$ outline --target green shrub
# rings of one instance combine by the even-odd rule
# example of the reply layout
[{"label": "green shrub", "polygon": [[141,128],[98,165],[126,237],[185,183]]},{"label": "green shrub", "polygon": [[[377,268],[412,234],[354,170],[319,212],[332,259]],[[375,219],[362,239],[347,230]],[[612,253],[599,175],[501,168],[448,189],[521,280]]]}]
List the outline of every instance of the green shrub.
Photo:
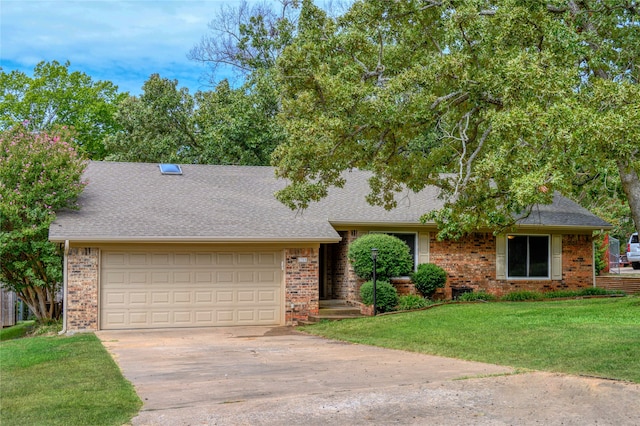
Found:
[{"label": "green shrub", "polygon": [[479,291],[477,292],[470,292],[464,293],[459,296],[457,300],[466,302],[477,301],[493,301],[497,298],[493,295],[484,291]]},{"label": "green shrub", "polygon": [[505,301],[527,301],[542,300],[544,297],[542,293],[534,291],[528,291],[525,290],[521,291],[516,291],[506,294],[500,298]]},{"label": "green shrub", "polygon": [[543,295],[544,297],[549,299],[558,298],[575,297],[579,295],[579,292],[574,290],[556,290],[552,291],[546,292]]},{"label": "green shrub", "polygon": [[430,303],[425,298],[418,295],[405,295],[399,297],[397,309],[401,311],[419,309],[429,306]]},{"label": "green shrub", "polygon": [[[389,312],[394,310],[398,304],[398,297],[397,290],[387,281],[376,281],[376,307],[377,312]],[[373,281],[367,281],[361,286],[360,293],[361,299],[364,304],[369,305],[373,304]]]},{"label": "green shrub", "polygon": [[372,278],[373,270],[373,263],[371,249],[376,247],[378,251],[376,266],[377,278],[384,279],[406,275],[412,270],[413,264],[413,260],[408,246],[401,240],[394,236],[383,234],[367,234],[357,239],[349,246],[348,257],[357,276],[363,279],[368,280]]},{"label": "green shrub", "polygon": [[431,297],[437,288],[441,288],[445,286],[447,275],[445,271],[440,267],[431,263],[424,264],[418,264],[417,271],[412,274],[412,280],[417,290],[421,292],[426,297]]},{"label": "green shrub", "polygon": [[619,290],[608,290],[603,288],[593,287],[588,287],[578,290],[578,296],[599,295],[622,294],[620,293],[625,294],[623,291]]}]

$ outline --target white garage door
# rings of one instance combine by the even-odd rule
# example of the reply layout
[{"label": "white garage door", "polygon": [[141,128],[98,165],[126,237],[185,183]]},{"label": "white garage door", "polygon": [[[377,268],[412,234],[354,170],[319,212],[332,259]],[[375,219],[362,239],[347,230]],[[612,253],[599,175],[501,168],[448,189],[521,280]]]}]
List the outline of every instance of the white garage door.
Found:
[{"label": "white garage door", "polygon": [[100,329],[121,329],[244,325],[279,325],[282,321],[282,292],[281,251],[223,252],[171,251],[147,251],[133,252],[103,251],[101,264]]}]

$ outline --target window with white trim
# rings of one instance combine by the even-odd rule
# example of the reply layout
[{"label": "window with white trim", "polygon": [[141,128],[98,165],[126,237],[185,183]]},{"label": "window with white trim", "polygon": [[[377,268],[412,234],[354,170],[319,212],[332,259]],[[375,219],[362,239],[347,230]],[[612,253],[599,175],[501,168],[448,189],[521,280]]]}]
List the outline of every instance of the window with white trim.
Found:
[{"label": "window with white trim", "polygon": [[550,239],[548,235],[507,235],[507,276],[510,278],[550,278]]}]

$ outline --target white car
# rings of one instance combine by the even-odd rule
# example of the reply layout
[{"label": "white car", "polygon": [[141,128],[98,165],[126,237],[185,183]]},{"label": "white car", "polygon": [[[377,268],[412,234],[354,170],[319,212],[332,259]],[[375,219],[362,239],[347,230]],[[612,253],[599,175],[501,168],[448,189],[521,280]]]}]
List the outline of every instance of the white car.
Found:
[{"label": "white car", "polygon": [[627,257],[627,261],[631,263],[634,270],[640,269],[640,245],[638,233],[631,234],[631,236],[627,245],[627,251],[626,255]]}]

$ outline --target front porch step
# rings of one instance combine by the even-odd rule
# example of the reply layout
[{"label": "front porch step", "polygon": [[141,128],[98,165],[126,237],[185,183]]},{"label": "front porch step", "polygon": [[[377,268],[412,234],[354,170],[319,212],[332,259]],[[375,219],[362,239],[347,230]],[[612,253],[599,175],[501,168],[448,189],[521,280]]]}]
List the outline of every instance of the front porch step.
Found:
[{"label": "front porch step", "polygon": [[319,312],[317,316],[313,315],[309,315],[308,322],[315,323],[325,320],[329,320],[333,321],[353,318],[362,317],[359,308],[348,305],[344,300],[321,300],[319,303]]}]

